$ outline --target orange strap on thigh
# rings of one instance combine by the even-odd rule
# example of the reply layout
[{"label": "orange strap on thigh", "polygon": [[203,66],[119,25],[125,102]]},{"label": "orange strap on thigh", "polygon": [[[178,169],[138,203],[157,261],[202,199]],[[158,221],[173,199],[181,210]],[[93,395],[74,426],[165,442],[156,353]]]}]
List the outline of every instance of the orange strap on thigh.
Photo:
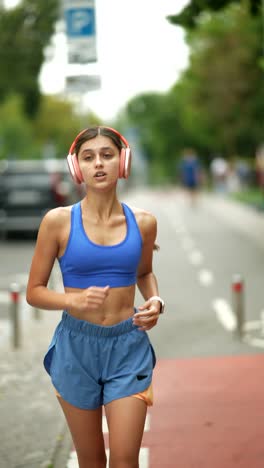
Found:
[{"label": "orange strap on thigh", "polygon": [[136,394],[132,395],[134,397],[143,400],[147,405],[148,406],[152,406],[153,404],[153,389],[152,382],[149,387],[145,390]]}]

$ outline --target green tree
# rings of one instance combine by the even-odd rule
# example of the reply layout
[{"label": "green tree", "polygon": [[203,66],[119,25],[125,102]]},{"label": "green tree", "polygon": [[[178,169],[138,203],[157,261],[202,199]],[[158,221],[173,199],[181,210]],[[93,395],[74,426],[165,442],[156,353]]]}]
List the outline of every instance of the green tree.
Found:
[{"label": "green tree", "polygon": [[46,144],[52,144],[54,147],[56,157],[65,157],[73,140],[82,129],[90,125],[101,124],[100,119],[95,114],[91,113],[84,114],[80,116],[75,112],[73,103],[61,98],[53,96],[42,96],[38,113],[33,123],[32,123],[36,140],[40,148],[44,148]]},{"label": "green tree", "polygon": [[33,134],[31,121],[25,116],[21,100],[21,97],[13,95],[5,100],[0,107],[0,119],[1,123],[0,132],[0,159],[16,158],[31,158],[35,151],[34,139]]},{"label": "green tree", "polygon": [[18,95],[9,95],[0,106],[0,159],[14,158],[17,159],[38,159],[44,157],[44,152],[49,150],[52,152],[51,156],[61,158],[65,157],[73,140],[82,129],[90,125],[97,124],[101,124],[100,119],[92,113],[89,113],[81,116],[76,114],[73,103],[64,100],[54,96],[42,96],[39,108],[36,116],[34,120],[30,119],[25,113],[23,108],[22,97]]},{"label": "green tree", "polygon": [[254,156],[256,148],[263,139],[263,114],[264,86],[263,75],[258,60],[261,48],[261,37],[258,18],[251,15],[246,1],[243,5],[233,4],[212,14],[204,15],[197,27],[187,32],[187,38],[190,48],[190,57],[189,66],[169,92],[165,94],[149,93],[137,96],[128,103],[126,110],[126,119],[137,128],[141,137],[141,141],[150,162],[151,176],[157,181],[162,178],[172,179],[175,174],[175,167],[183,149],[190,146],[195,148],[205,165],[209,162],[212,153],[220,151],[227,157],[237,155]]},{"label": "green tree", "polygon": [[[196,27],[199,23],[199,21],[203,13],[208,12],[216,12],[225,8],[231,4],[238,4],[240,5],[244,2],[240,0],[191,0],[185,8],[178,14],[174,15],[170,15],[167,17],[168,21],[172,24],[178,25],[188,29]],[[252,16],[261,15],[262,4],[262,0],[248,0],[249,5]]]},{"label": "green tree", "polygon": [[244,154],[253,154],[257,142],[261,140],[263,132],[263,107],[264,91],[263,74],[258,64],[258,59],[260,48],[259,25],[258,20],[251,17],[245,4],[243,6],[233,5],[207,18],[193,31],[189,33],[189,42],[191,50],[190,65],[185,75],[185,81],[188,85],[188,91],[185,95],[185,106],[187,110],[187,118],[191,108],[193,113],[200,116],[200,130],[205,143],[212,145],[214,140],[214,146],[228,155],[237,153]]},{"label": "green tree", "polygon": [[175,93],[168,93],[164,94],[158,93],[144,93],[132,99],[128,104],[126,110],[126,119],[128,119],[129,124],[136,128],[140,138],[140,142],[149,163],[150,182],[158,183],[175,179],[175,170],[177,159],[183,147],[190,144],[190,137],[182,125],[182,119],[181,104],[178,100]]},{"label": "green tree", "polygon": [[74,113],[72,104],[68,101],[52,96],[42,96],[41,99],[39,109],[33,123],[36,139],[39,145],[43,148],[48,144],[54,145],[55,152],[56,156],[61,157],[66,155],[69,147],[75,136],[80,130],[80,125],[79,118]]},{"label": "green tree", "polygon": [[24,0],[15,8],[8,10],[0,8],[0,61],[1,65],[0,84],[0,102],[5,100],[6,96],[13,93],[23,95],[23,106],[28,116],[32,117],[36,115],[40,101],[40,92],[38,80],[39,74],[44,58],[44,48],[48,45],[50,38],[53,33],[56,20],[58,16],[58,12],[59,0]]}]

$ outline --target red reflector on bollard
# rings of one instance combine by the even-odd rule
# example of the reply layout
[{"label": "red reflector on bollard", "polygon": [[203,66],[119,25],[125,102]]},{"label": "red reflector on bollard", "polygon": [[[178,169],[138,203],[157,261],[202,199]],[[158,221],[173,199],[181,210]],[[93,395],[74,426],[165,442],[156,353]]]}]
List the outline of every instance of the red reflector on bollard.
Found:
[{"label": "red reflector on bollard", "polygon": [[241,292],[243,289],[243,283],[241,282],[236,282],[238,283],[233,283],[232,286],[233,291],[236,292]]},{"label": "red reflector on bollard", "polygon": [[19,300],[19,293],[20,295],[19,291],[11,291],[10,293],[12,301],[12,302],[17,303]]}]

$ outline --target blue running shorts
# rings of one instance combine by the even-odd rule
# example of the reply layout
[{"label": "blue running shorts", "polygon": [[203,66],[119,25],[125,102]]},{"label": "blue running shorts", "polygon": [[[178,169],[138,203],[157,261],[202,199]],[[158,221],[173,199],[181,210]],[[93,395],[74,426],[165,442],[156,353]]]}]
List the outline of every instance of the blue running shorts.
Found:
[{"label": "blue running shorts", "polygon": [[63,311],[62,318],[55,331],[49,347],[44,359],[44,366],[49,375],[55,388],[64,400],[81,409],[95,409],[114,400],[136,394],[145,390],[150,386],[152,379],[152,374],[156,361],[155,354],[147,333],[138,329],[132,322],[132,317],[113,326],[102,326],[78,319]]}]

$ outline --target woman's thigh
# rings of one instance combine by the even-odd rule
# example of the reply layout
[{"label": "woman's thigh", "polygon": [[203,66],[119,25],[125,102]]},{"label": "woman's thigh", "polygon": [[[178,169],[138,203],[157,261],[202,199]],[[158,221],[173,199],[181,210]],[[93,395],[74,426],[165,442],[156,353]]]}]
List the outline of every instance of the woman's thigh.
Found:
[{"label": "woman's thigh", "polygon": [[115,400],[105,406],[105,410],[109,431],[110,460],[113,467],[119,462],[123,461],[124,465],[122,466],[137,466],[138,457],[143,435],[147,409],[146,402],[132,396]]},{"label": "woman's thigh", "polygon": [[78,408],[68,403],[62,397],[57,397],[63,411],[69,427],[78,458],[80,467],[90,466],[98,468],[105,467],[106,463],[106,459],[102,429],[102,409],[101,407],[95,410],[86,410]]}]

